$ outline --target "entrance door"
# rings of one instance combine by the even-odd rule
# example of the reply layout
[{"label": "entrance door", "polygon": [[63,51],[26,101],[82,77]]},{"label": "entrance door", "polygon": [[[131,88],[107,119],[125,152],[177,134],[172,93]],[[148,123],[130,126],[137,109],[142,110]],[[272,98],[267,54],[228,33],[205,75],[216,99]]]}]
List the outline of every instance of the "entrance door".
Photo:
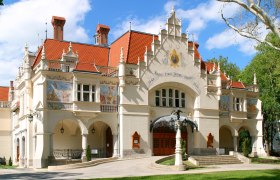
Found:
[{"label": "entrance door", "polygon": [[[172,130],[167,127],[159,127],[161,128],[154,129],[153,136],[153,154],[156,156],[167,155],[171,155],[175,153],[176,138],[176,133]],[[188,132],[183,132],[181,133],[182,139],[186,141],[186,154],[188,149],[187,133]]]},{"label": "entrance door", "polygon": [[111,129],[109,126],[106,131],[106,157],[112,157],[113,151],[113,138],[112,134]]}]

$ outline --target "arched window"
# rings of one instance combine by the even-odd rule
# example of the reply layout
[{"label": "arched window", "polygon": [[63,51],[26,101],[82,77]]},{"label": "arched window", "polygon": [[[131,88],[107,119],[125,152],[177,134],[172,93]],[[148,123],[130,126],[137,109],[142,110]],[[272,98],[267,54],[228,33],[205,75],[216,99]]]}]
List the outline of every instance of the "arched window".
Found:
[{"label": "arched window", "polygon": [[156,90],[155,93],[155,106],[160,107],[185,107],[186,100],[185,99],[185,93],[180,91],[176,89],[168,88],[170,89],[164,89]]}]

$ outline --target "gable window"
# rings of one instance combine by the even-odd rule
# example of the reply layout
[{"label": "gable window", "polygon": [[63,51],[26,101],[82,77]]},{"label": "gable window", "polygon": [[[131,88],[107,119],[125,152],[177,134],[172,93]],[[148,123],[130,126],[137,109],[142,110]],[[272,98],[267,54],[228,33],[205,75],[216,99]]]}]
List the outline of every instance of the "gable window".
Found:
[{"label": "gable window", "polygon": [[185,93],[175,89],[171,89],[172,88],[168,89],[164,89],[156,90],[155,93],[155,106],[168,107],[185,107]]},{"label": "gable window", "polygon": [[78,84],[77,87],[77,101],[84,101],[91,102],[95,102],[95,85],[83,84]]}]

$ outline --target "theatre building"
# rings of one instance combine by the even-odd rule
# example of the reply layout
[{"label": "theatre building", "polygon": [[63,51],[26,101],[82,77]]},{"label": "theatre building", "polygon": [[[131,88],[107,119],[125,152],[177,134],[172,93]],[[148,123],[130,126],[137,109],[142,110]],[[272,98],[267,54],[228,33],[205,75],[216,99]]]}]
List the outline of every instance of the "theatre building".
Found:
[{"label": "theatre building", "polygon": [[63,17],[53,17],[52,22],[54,34],[54,39],[46,39],[36,53],[31,53],[26,46],[22,65],[19,69],[15,82],[15,97],[11,103],[13,138],[13,160],[21,166],[39,168],[45,167],[56,161],[67,158],[85,160],[85,151],[89,144],[93,158],[118,157],[140,157],[158,155],[169,155],[174,153],[175,145],[175,131],[167,125],[152,127],[159,117],[170,115],[173,110],[178,109],[182,111],[181,115],[191,121],[198,129],[193,131],[190,125],[182,130],[182,137],[186,142],[187,154],[201,154],[218,153],[222,154],[238,150],[238,137],[241,130],[248,130],[252,139],[253,153],[263,154],[261,102],[258,98],[259,94],[256,77],[250,86],[245,85],[241,82],[235,82],[228,78],[225,73],[221,71],[219,64],[205,63],[199,53],[199,45],[189,39],[188,35],[182,32],[182,25],[173,10],[166,22],[165,29],[160,29],[158,34],[151,34],[130,30],[108,45],[109,26],[97,24],[94,45],[68,41],[63,39],[63,32],[66,21]]}]

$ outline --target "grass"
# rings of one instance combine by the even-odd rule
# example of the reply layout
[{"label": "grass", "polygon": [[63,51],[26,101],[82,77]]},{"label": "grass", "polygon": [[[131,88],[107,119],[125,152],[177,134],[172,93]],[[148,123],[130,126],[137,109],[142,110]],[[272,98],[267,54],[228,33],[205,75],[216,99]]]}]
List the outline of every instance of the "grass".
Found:
[{"label": "grass", "polygon": [[280,160],[275,159],[261,158],[252,158],[251,157],[252,163],[261,164],[280,164]]},{"label": "grass", "polygon": [[0,164],[0,169],[11,169],[15,168],[15,166],[1,165]]},{"label": "grass", "polygon": [[186,174],[166,175],[148,176],[136,177],[132,177],[112,178],[106,178],[103,180],[116,180],[120,179],[125,180],[139,180],[137,179],[144,180],[185,180],[183,179],[190,180],[206,180],[204,179],[211,180],[233,180],[237,179],[250,180],[264,180],[262,179],[271,180],[275,180],[280,179],[280,171],[278,170],[255,170],[253,171],[240,171],[220,172],[211,173],[197,174]]},{"label": "grass", "polygon": [[[194,169],[203,168],[198,166],[197,166],[188,161],[183,161],[183,164],[186,165],[187,169]],[[170,165],[168,166],[173,165],[175,164],[175,158],[171,158],[173,159],[166,160],[160,163],[162,165]]]}]

